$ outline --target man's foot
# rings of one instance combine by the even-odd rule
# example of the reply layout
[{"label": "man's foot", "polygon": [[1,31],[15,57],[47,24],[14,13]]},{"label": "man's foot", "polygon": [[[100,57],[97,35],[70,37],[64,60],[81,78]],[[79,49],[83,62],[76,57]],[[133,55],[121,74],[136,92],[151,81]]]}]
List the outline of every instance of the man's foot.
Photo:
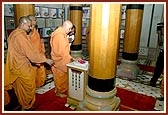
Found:
[{"label": "man's foot", "polygon": [[156,83],[150,82],[150,86],[155,87],[156,87]]},{"label": "man's foot", "polygon": [[54,93],[56,94],[57,93],[57,89],[55,87]]},{"label": "man's foot", "polygon": [[56,95],[62,98],[66,97],[67,95],[57,92],[56,91]]},{"label": "man's foot", "polygon": [[22,107],[21,110],[22,111],[34,111],[35,109],[35,108],[34,104],[31,108],[27,109],[26,109]]}]

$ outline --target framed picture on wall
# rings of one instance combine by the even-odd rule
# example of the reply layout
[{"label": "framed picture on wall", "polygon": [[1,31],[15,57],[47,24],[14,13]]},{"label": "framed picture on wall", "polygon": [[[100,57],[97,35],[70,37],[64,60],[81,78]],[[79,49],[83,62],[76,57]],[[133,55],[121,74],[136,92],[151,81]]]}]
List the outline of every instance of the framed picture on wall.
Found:
[{"label": "framed picture on wall", "polygon": [[126,19],[126,6],[122,6],[122,14],[121,19]]},{"label": "framed picture on wall", "polygon": [[41,17],[49,17],[49,8],[45,7],[41,7]]},{"label": "framed picture on wall", "polygon": [[57,18],[64,18],[64,9],[58,8],[57,11]]},{"label": "framed picture on wall", "polygon": [[47,28],[42,28],[42,37],[49,37],[51,33],[51,28],[49,27],[45,27]]},{"label": "framed picture on wall", "polygon": [[123,39],[124,39],[124,34],[125,30],[120,30],[120,38]]},{"label": "framed picture on wall", "polygon": [[5,24],[6,30],[16,29],[15,28],[15,22],[14,17],[9,16],[5,16],[4,18],[5,20]]},{"label": "framed picture on wall", "polygon": [[4,7],[4,16],[14,16],[14,11],[13,4],[5,4]]},{"label": "framed picture on wall", "polygon": [[36,17],[40,17],[41,13],[40,15],[40,7],[35,7],[35,15]]},{"label": "framed picture on wall", "polygon": [[85,18],[89,18],[90,16],[90,7],[83,7],[82,13],[82,17]]},{"label": "framed picture on wall", "polygon": [[38,28],[42,28],[45,27],[45,19],[40,17],[38,19],[37,17],[37,22]]},{"label": "framed picture on wall", "polygon": [[86,30],[87,28],[86,27],[82,27],[82,36],[85,36],[86,34]]},{"label": "framed picture on wall", "polygon": [[49,17],[53,18],[57,18],[57,9],[55,8],[50,8],[49,11]]}]

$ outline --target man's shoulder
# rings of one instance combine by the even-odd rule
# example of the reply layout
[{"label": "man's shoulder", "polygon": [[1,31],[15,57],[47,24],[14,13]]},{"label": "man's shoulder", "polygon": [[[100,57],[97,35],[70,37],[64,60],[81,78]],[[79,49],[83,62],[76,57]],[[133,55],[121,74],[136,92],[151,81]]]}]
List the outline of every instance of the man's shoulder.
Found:
[{"label": "man's shoulder", "polygon": [[62,29],[58,29],[60,28],[57,29],[53,32],[51,36],[56,36],[57,35],[62,36],[66,36],[66,34],[64,30]]},{"label": "man's shoulder", "polygon": [[26,35],[26,31],[25,33],[24,30],[16,28],[17,29],[13,30],[9,36],[9,37],[13,37],[24,36]]}]

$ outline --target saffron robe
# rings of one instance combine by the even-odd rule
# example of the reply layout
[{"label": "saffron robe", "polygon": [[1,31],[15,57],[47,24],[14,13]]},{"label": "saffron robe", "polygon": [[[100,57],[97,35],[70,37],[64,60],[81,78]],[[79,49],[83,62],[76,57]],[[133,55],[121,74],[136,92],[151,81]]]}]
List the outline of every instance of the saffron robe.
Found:
[{"label": "saffron robe", "polygon": [[[36,66],[33,66],[34,70],[36,74],[36,78],[35,83],[36,83],[36,87],[40,87],[40,86],[44,85],[46,78],[46,74],[44,64],[36,64]],[[41,38],[40,40],[40,36],[37,30],[34,28],[31,35],[30,34],[30,39],[34,45],[45,58],[45,49],[44,44],[42,40]]]},{"label": "saffron robe", "polygon": [[60,27],[54,31],[51,35],[50,43],[51,47],[51,57],[54,62],[54,66],[51,67],[53,73],[55,86],[57,91],[60,93],[65,93],[68,89],[68,76],[66,63],[67,64],[71,62],[71,58],[72,58],[70,55],[70,48],[68,39],[66,33],[62,27]]},{"label": "saffron robe", "polygon": [[4,105],[8,104],[9,100],[10,100],[8,95],[7,90],[11,89],[13,87],[16,95],[20,104],[23,108],[27,109],[31,108],[35,101],[35,92],[36,88],[35,81],[35,74],[32,67],[31,62],[36,63],[41,63],[46,62],[47,59],[42,55],[38,52],[40,51],[36,49],[33,44],[28,37],[25,31],[21,29],[17,28],[9,35],[8,40],[8,48],[6,62],[4,73],[4,98],[7,98],[8,96],[8,99],[4,99],[5,101]]}]

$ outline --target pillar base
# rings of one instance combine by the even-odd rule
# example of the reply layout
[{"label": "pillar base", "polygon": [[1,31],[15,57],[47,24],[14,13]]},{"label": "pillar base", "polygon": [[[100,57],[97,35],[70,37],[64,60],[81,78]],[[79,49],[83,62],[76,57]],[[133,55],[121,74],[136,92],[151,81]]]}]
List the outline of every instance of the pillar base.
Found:
[{"label": "pillar base", "polygon": [[117,92],[117,90],[115,87],[112,91],[106,92],[99,92],[92,90],[91,90],[88,86],[86,90],[87,94],[85,97],[84,101],[80,102],[77,109],[79,111],[117,111],[119,110],[120,100],[119,98],[115,96]]},{"label": "pillar base", "polygon": [[77,57],[82,58],[83,57],[82,54],[82,50],[78,50],[78,51],[71,50],[70,52],[72,57],[77,58]]},{"label": "pillar base", "polygon": [[137,79],[136,78],[139,72],[139,67],[137,65],[138,61],[136,60],[137,61],[133,61],[122,59],[121,60],[121,64],[118,66],[117,71],[117,76],[125,78],[133,79]]},{"label": "pillar base", "polygon": [[73,105],[78,106],[80,101],[73,99],[69,97],[67,99],[67,104],[69,104]]}]

